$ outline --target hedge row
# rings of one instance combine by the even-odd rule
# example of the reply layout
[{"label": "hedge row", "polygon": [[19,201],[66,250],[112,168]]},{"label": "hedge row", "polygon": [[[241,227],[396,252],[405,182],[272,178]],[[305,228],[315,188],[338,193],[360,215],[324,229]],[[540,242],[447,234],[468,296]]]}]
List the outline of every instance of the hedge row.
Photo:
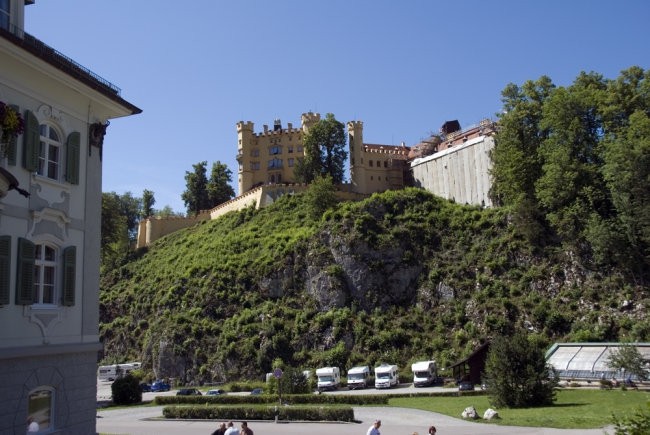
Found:
[{"label": "hedge row", "polygon": [[[269,404],[280,403],[277,395],[240,396],[234,395],[221,395],[219,396],[155,396],[154,403],[158,405],[181,404],[210,404],[229,405],[252,404]],[[305,395],[282,395],[282,402],[286,404],[337,404],[360,405],[384,405],[388,403],[389,395],[332,395],[322,394],[320,395],[309,394]]]},{"label": "hedge row", "polygon": [[200,419],[223,420],[275,420],[277,415],[278,420],[289,421],[341,421],[350,422],[354,421],[353,408],[344,407],[329,408],[323,407],[290,407],[280,406],[258,407],[186,406],[168,406],[163,408],[163,417],[171,419]]}]

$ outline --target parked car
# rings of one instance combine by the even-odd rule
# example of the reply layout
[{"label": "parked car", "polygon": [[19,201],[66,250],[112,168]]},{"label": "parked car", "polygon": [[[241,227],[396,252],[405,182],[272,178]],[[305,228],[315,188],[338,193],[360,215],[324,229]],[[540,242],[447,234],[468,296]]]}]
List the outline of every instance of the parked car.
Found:
[{"label": "parked car", "polygon": [[163,381],[158,380],[158,381],[153,382],[151,386],[151,391],[154,392],[160,392],[169,391],[171,388],[169,384]]},{"label": "parked car", "polygon": [[468,381],[461,381],[459,385],[459,391],[470,391],[474,390],[474,385],[472,382]]},{"label": "parked car", "polygon": [[213,396],[220,395],[224,395],[227,393],[222,389],[211,389],[207,391],[206,395]]},{"label": "parked car", "polygon": [[203,394],[197,389],[195,388],[183,388],[185,389],[181,389],[175,394],[178,396],[192,396],[197,395],[199,396]]},{"label": "parked car", "polygon": [[259,395],[263,394],[263,389],[261,388],[256,388],[252,390],[250,394],[253,395]]},{"label": "parked car", "polygon": [[142,392],[152,392],[151,385],[147,383],[142,382],[144,383],[140,383],[140,388]]}]

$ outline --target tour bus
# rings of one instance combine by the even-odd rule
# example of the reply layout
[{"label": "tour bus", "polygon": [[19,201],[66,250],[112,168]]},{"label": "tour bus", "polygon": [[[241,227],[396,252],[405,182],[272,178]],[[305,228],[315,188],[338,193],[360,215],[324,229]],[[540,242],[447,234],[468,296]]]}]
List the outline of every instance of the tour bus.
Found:
[{"label": "tour bus", "polygon": [[129,373],[134,370],[138,369],[142,366],[140,362],[130,362],[126,363],[100,366],[99,365],[98,372],[98,381],[113,381]]}]

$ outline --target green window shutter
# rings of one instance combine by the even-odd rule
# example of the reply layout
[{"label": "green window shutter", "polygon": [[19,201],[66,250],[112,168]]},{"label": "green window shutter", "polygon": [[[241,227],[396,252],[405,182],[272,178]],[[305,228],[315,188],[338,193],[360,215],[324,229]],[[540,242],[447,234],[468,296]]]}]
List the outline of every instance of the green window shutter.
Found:
[{"label": "green window shutter", "polygon": [[28,110],[25,114],[24,148],[23,153],[23,167],[31,172],[36,172],[38,167],[38,162],[40,139],[39,122],[33,113]]},{"label": "green window shutter", "polygon": [[0,236],[0,305],[8,305],[10,302],[10,276],[11,254],[11,236]]},{"label": "green window shutter", "polygon": [[76,247],[72,246],[64,249],[63,256],[63,286],[62,284],[63,292],[63,305],[68,306],[75,306],[75,288],[76,266]]},{"label": "green window shutter", "polygon": [[34,285],[33,283],[35,264],[35,244],[26,239],[18,238],[18,256],[16,282],[16,305],[29,305],[33,304]]},{"label": "green window shutter", "polygon": [[66,156],[66,170],[65,177],[67,182],[75,185],[79,184],[80,149],[81,136],[79,132],[73,132],[67,137]]},{"label": "green window shutter", "polygon": [[[9,141],[7,145],[6,152],[6,156],[10,165],[15,166],[17,158],[17,136],[13,136]],[[14,105],[8,106],[14,109],[19,114],[19,107]]]}]

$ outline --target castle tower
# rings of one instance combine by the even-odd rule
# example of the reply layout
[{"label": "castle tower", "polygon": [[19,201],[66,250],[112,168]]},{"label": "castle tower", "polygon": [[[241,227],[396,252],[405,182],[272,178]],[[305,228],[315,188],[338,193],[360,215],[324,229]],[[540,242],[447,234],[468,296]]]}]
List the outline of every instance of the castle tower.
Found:
[{"label": "castle tower", "polygon": [[307,113],[303,113],[301,117],[301,125],[303,133],[307,133],[310,127],[320,121],[320,114],[318,113],[309,112]]},{"label": "castle tower", "polygon": [[249,121],[245,122],[241,121],[237,123],[238,143],[237,160],[239,165],[238,172],[238,191],[240,195],[242,194],[251,188],[253,184],[253,158],[254,158],[252,145],[254,136],[253,131],[254,126],[253,122]]},{"label": "castle tower", "polygon": [[364,164],[363,126],[363,122],[359,121],[351,121],[347,123],[350,163],[350,175],[351,183],[355,192],[366,193],[367,188],[366,183],[366,168]]}]

